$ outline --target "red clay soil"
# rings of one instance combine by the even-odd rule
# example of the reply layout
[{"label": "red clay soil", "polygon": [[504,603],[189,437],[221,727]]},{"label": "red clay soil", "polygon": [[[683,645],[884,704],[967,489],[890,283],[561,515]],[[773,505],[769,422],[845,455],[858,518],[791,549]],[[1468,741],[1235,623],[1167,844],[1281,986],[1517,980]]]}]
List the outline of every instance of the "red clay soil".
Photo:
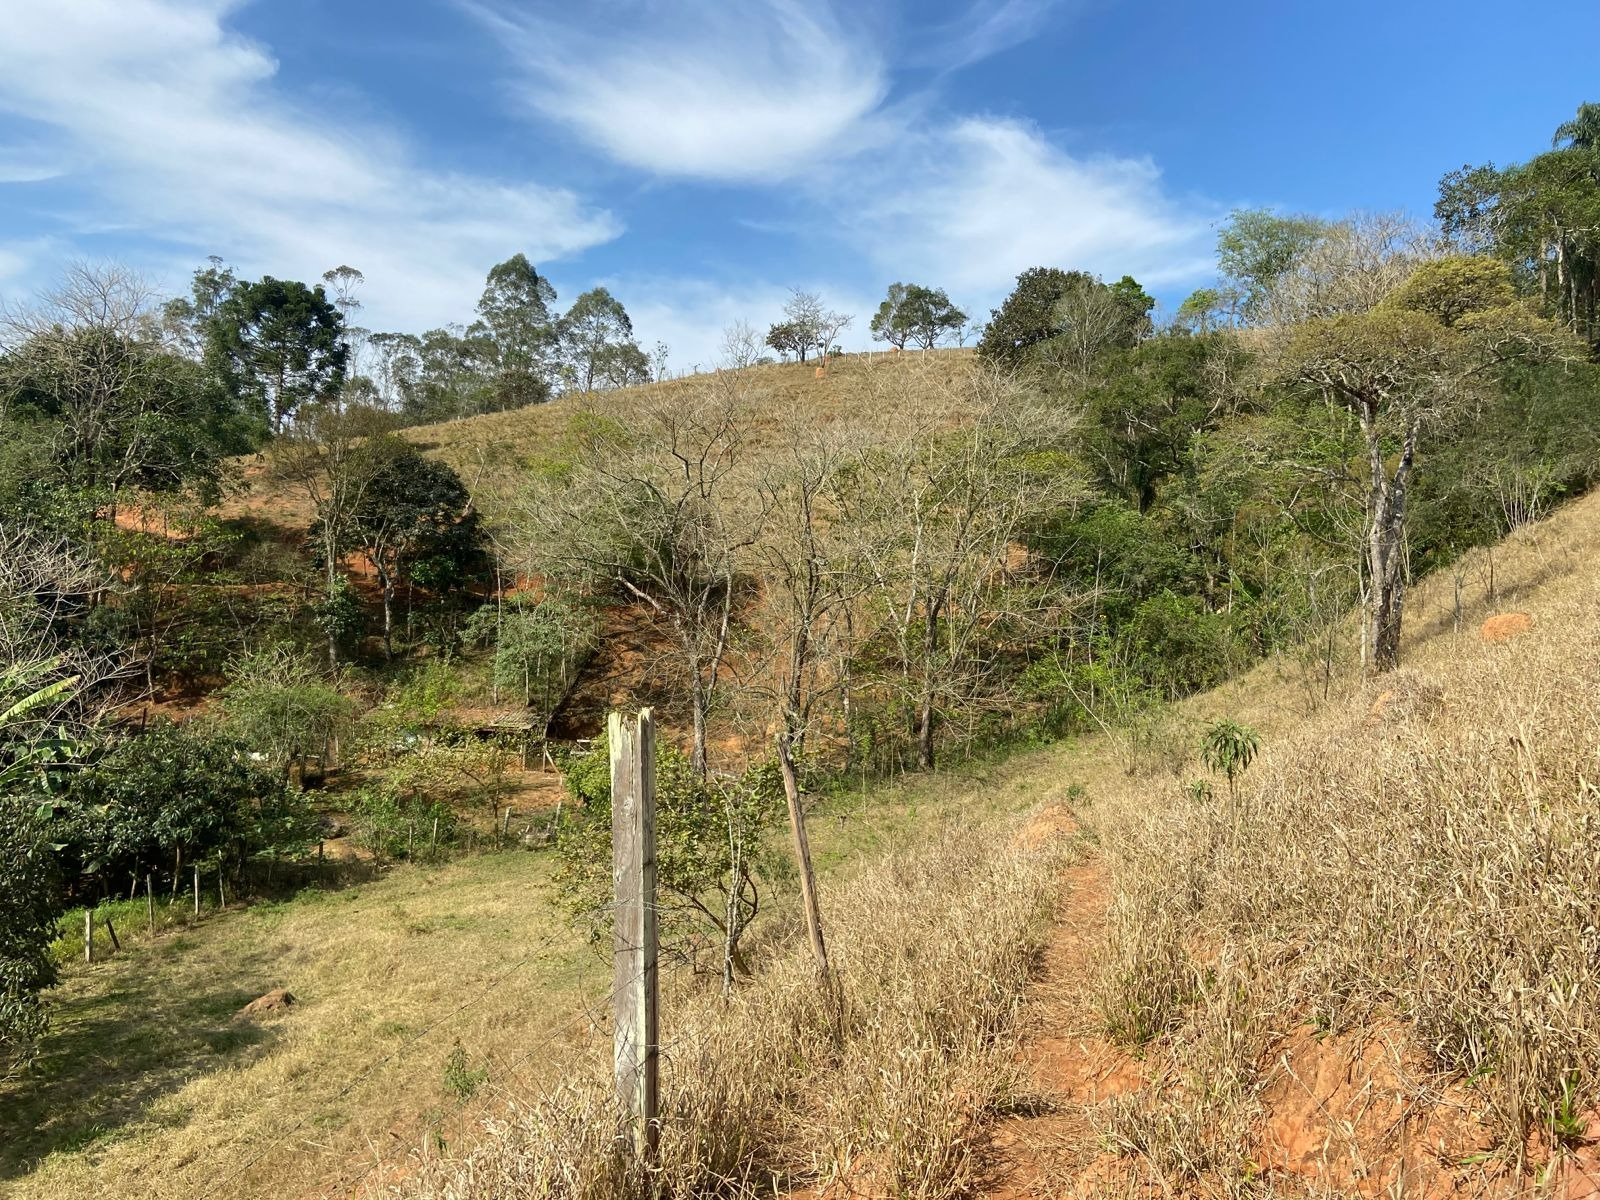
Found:
[{"label": "red clay soil", "polygon": [[[1530,1196],[1600,1200],[1600,1113],[1593,1114],[1585,1142],[1552,1165],[1515,1172],[1497,1154],[1479,1105],[1467,1088],[1430,1078],[1397,1028],[1368,1028],[1333,1037],[1304,1026],[1282,1038],[1262,1065],[1261,1111],[1249,1160],[1253,1186],[1271,1185],[1267,1194],[1421,1200],[1486,1200]],[[1093,857],[1064,873],[1056,927],[1025,1011],[1023,1051],[1033,1089],[1025,1111],[1000,1120],[990,1139],[988,1200],[1102,1197],[1208,1197],[1238,1194],[1244,1179],[1165,1180],[1148,1160],[1111,1151],[1096,1131],[1091,1110],[1110,1098],[1152,1086],[1140,1061],[1101,1037],[1090,991],[1112,888],[1104,866]],[[1069,813],[1048,809],[1022,836],[1030,844],[1073,828]],[[1529,1160],[1548,1163],[1548,1154],[1532,1148]]]}]

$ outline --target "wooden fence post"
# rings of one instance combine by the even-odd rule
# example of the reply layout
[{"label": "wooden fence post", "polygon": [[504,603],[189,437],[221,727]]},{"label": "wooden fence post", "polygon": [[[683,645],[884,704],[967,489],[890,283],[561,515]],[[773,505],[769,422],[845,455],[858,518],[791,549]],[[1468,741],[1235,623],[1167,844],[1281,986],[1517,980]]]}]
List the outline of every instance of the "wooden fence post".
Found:
[{"label": "wooden fence post", "polygon": [[153,936],[155,932],[155,913],[153,895],[153,873],[147,873],[146,882],[147,904],[147,913],[149,932]]},{"label": "wooden fence post", "polygon": [[85,963],[93,965],[93,930],[94,924],[93,909],[86,906],[85,911]]},{"label": "wooden fence post", "polygon": [[513,806],[507,806],[505,813],[501,834],[502,845],[509,834],[509,826],[514,810]]},{"label": "wooden fence post", "polygon": [[194,915],[199,918],[201,910],[200,869],[197,863],[193,868]]},{"label": "wooden fence post", "polygon": [[615,1082],[623,1141],[629,1144],[637,1161],[647,1170],[655,1164],[659,1139],[658,1098],[659,1064],[658,1025],[658,917],[656,899],[655,825],[655,740],[652,710],[646,708],[633,720],[612,712],[608,721],[611,774],[615,916],[613,1001]]}]

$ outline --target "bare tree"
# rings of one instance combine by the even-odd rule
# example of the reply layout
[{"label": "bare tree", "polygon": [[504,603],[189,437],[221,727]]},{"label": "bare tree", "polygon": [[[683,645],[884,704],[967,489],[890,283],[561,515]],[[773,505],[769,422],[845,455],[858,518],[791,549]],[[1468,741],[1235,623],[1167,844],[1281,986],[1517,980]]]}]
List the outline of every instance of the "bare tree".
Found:
[{"label": "bare tree", "polygon": [[176,378],[182,362],[165,350],[156,293],[146,279],[123,266],[75,263],[68,267],[60,284],[32,307],[0,310],[0,382],[25,379],[31,391],[46,393],[59,418],[56,454],[72,486],[99,493],[114,518],[120,495],[148,465],[150,448],[161,417],[185,403],[188,380]]},{"label": "bare tree", "polygon": [[840,474],[856,463],[861,438],[838,426],[820,427],[794,413],[784,430],[782,455],[759,485],[768,524],[757,555],[773,643],[780,725],[775,740],[785,795],[808,935],[820,976],[827,979],[829,966],[795,757],[809,730],[817,700],[839,689],[847,677],[840,668],[847,650],[848,606],[864,587],[852,561],[849,542],[841,536],[831,498],[841,483]]},{"label": "bare tree", "polygon": [[1084,278],[1075,281],[1056,302],[1053,311],[1053,323],[1058,332],[1041,344],[1041,352],[1071,378],[1080,381],[1087,379],[1095,362],[1110,348],[1126,337],[1129,324],[1128,308],[1114,291],[1095,279]]},{"label": "bare tree", "polygon": [[743,399],[736,375],[721,373],[697,388],[653,398],[626,430],[611,424],[596,433],[571,471],[539,481],[525,499],[520,516],[522,541],[538,575],[585,590],[606,590],[635,604],[664,636],[688,697],[693,731],[692,764],[703,775],[707,765],[707,725],[724,675],[740,581],[766,517],[750,488],[740,487]]},{"label": "bare tree", "polygon": [[1072,418],[1060,405],[1046,405],[1012,379],[985,371],[951,381],[928,374],[896,381],[901,391],[877,399],[891,433],[866,455],[861,469],[843,475],[836,496],[842,529],[853,539],[855,557],[869,584],[862,639],[882,642],[896,670],[880,679],[909,710],[919,768],[933,768],[939,719],[981,707],[1000,671],[999,653],[1016,628],[1056,601],[1047,581],[1031,580],[1020,539],[1031,522],[1077,497],[1081,483],[1057,461],[1043,467],[1039,452],[1061,444]]},{"label": "bare tree", "polygon": [[1325,227],[1274,281],[1261,297],[1262,323],[1285,328],[1313,319],[1368,312],[1375,308],[1421,264],[1444,253],[1435,230],[1401,213],[1357,214],[1343,221]]},{"label": "bare tree", "polygon": [[117,581],[104,566],[60,536],[30,530],[0,527],[0,671],[8,674],[19,688],[25,683],[30,691],[50,693],[6,726],[6,738],[34,739],[44,730],[70,731],[92,723],[117,699],[110,684],[125,674],[126,664],[118,655],[85,649],[64,639],[62,630],[119,589]]},{"label": "bare tree", "polygon": [[730,369],[741,370],[755,365],[762,356],[763,339],[757,330],[746,321],[741,319],[723,330],[721,346],[722,364]]}]

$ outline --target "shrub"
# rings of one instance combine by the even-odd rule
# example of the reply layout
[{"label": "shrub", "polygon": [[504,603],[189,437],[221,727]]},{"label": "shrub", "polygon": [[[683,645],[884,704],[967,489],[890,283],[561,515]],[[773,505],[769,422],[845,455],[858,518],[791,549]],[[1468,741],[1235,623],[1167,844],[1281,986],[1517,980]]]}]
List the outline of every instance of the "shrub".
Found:
[{"label": "shrub", "polygon": [[[685,755],[670,745],[657,744],[656,823],[658,885],[662,893],[661,930],[664,947],[695,960],[715,939],[724,984],[731,984],[734,968],[743,968],[739,942],[760,909],[762,875],[771,876],[785,861],[766,837],[785,812],[781,778],[775,761],[752,767],[742,777],[701,777]],[[611,797],[608,742],[602,737],[584,754],[566,757],[560,766],[576,805],[558,833],[558,888],[569,910],[579,914],[607,911],[612,889]]]}]

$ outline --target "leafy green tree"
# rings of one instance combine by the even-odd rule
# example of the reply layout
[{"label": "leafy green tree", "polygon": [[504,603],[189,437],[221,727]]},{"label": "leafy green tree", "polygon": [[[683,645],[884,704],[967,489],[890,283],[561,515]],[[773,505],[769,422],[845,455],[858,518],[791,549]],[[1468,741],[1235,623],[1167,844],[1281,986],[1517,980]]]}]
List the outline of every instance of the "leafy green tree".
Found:
[{"label": "leafy green tree", "polygon": [[1116,356],[1083,393],[1084,412],[1077,440],[1084,458],[1102,488],[1135,504],[1142,514],[1150,511],[1162,484],[1187,469],[1192,439],[1218,421],[1208,368],[1215,359],[1234,352],[1231,343],[1218,336],[1186,338],[1155,338]]},{"label": "leafy green tree", "polygon": [[472,571],[482,566],[484,537],[466,486],[448,465],[425,457],[410,443],[392,435],[367,440],[360,452],[377,463],[350,512],[350,531],[378,573],[383,597],[383,638],[386,657],[393,657],[394,599],[398,583],[412,581],[420,572],[437,591],[459,586]]},{"label": "leafy green tree", "polygon": [[597,386],[620,387],[649,381],[649,359],[634,340],[632,323],[624,307],[602,286],[580,295],[559,324],[563,370],[573,387],[585,392],[594,391]]},{"label": "leafy green tree", "polygon": [[141,735],[114,742],[99,753],[90,752],[55,805],[57,816],[53,829],[65,862],[113,887],[156,871],[178,884],[185,865],[221,856],[238,865],[257,855],[277,857],[301,852],[312,838],[313,821],[304,797],[287,789],[282,780],[252,765],[244,745],[232,739],[157,721]]},{"label": "leafy green tree", "polygon": [[1190,294],[1179,306],[1174,321],[1176,327],[1192,334],[1202,335],[1223,327],[1226,323],[1226,314],[1229,301],[1226,292],[1217,288],[1201,288]]},{"label": "leafy green tree", "polygon": [[1568,149],[1555,150],[1502,170],[1491,166],[1465,167],[1443,178],[1435,214],[1447,236],[1464,249],[1491,253],[1511,264],[1521,291],[1536,295],[1545,312],[1594,345],[1600,345],[1600,153],[1581,144],[1581,137]]},{"label": "leafy green tree", "polygon": [[557,297],[554,286],[535,269],[524,253],[519,253],[490,269],[477,309],[478,319],[467,331],[467,339],[480,339],[492,362],[492,407],[502,411],[548,400],[553,362],[559,343],[559,331],[550,309]]},{"label": "leafy green tree", "polygon": [[325,755],[351,728],[356,709],[355,702],[319,678],[313,664],[290,649],[279,646],[243,659],[231,673],[232,677],[220,692],[225,730],[242,745],[282,771],[286,779],[303,778],[306,758]]},{"label": "leafy green tree", "polygon": [[954,306],[944,290],[897,282],[891,285],[885,299],[870,322],[870,329],[874,340],[885,341],[902,350],[909,343],[914,343],[925,349],[932,349],[942,340],[964,328],[967,320],[966,314]]},{"label": "leafy green tree", "polygon": [[[761,909],[763,884],[768,884],[782,859],[769,835],[785,813],[782,788],[775,762],[755,765],[738,778],[707,778],[676,747],[658,742],[656,770],[656,861],[664,943],[676,952],[694,956],[711,942],[726,989],[732,987],[736,972],[747,972],[741,952],[741,941]],[[563,781],[575,802],[559,833],[557,847],[561,862],[556,883],[567,907],[576,914],[592,916],[606,911],[612,897],[611,796],[608,741],[602,736],[586,753],[562,757]]]},{"label": "leafy green tree", "polygon": [[1022,272],[1017,278],[1016,286],[999,308],[994,310],[978,345],[978,356],[1007,368],[1020,365],[1030,348],[1055,336],[1060,332],[1057,309],[1059,303],[1069,292],[1099,284],[1087,272],[1035,267]]},{"label": "leafy green tree", "polygon": [[1307,215],[1280,215],[1267,209],[1236,209],[1218,233],[1217,250],[1220,273],[1239,297],[1240,315],[1247,319],[1258,318],[1266,295],[1277,281],[1293,266],[1298,257],[1324,233],[1328,223]]},{"label": "leafy green tree", "polygon": [[599,633],[595,616],[587,607],[559,594],[532,601],[513,600],[501,611],[491,605],[479,609],[469,626],[470,639],[494,646],[493,677],[496,694],[509,693],[541,717],[546,726],[576,680],[579,669],[592,653]]},{"label": "leafy green tree", "polygon": [[1282,378],[1316,388],[1329,402],[1348,409],[1359,421],[1366,447],[1368,494],[1363,547],[1367,594],[1366,643],[1377,671],[1398,665],[1406,575],[1404,550],[1410,488],[1423,433],[1473,405],[1492,382],[1494,368],[1514,360],[1557,356],[1570,352],[1560,330],[1517,303],[1509,270],[1494,259],[1448,258],[1422,264],[1384,301],[1369,311],[1314,318],[1283,332],[1277,364]]},{"label": "leafy green tree", "polygon": [[786,357],[791,354],[796,355],[802,363],[812,344],[806,338],[799,326],[792,322],[773,323],[770,327],[765,339],[765,343],[780,354]]},{"label": "leafy green tree", "polygon": [[348,354],[341,315],[320,287],[267,277],[257,282],[237,282],[208,323],[206,361],[228,394],[277,435],[304,406],[336,398],[345,379]]}]

